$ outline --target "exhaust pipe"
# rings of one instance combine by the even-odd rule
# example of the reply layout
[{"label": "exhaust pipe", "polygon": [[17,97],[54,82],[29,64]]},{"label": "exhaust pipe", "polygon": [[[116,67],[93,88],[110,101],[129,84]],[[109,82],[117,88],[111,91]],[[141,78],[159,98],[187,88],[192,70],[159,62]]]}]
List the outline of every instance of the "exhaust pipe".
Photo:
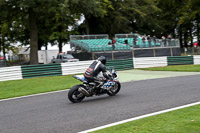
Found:
[{"label": "exhaust pipe", "polygon": [[78,91],[85,95],[86,96],[90,96],[90,94],[87,90],[82,87],[79,87]]}]

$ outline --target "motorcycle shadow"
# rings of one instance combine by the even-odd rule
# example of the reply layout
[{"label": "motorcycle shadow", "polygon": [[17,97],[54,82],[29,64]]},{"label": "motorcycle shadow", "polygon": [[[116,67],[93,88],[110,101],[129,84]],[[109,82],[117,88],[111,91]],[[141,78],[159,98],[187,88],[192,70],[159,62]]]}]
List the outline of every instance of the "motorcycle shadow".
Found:
[{"label": "motorcycle shadow", "polygon": [[118,99],[123,96],[119,94],[114,96],[102,95],[98,96],[90,97],[87,98],[87,97],[81,102],[77,103],[73,103],[69,101],[69,103],[73,104],[77,104],[92,103],[99,103],[104,102],[108,101],[106,102],[112,101],[116,101],[116,99]]}]

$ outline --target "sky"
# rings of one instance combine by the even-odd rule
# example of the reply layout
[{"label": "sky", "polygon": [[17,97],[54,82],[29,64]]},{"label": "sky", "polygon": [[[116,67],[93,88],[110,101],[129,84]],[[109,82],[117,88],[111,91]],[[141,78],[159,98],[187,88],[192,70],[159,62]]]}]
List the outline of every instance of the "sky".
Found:
[{"label": "sky", "polygon": [[[70,51],[71,50],[70,45],[71,44],[65,44],[62,49],[63,52]],[[47,47],[49,51],[50,50],[58,50],[59,49],[58,46],[59,45],[51,46],[49,43]],[[42,47],[41,50],[45,50],[45,47]]]}]

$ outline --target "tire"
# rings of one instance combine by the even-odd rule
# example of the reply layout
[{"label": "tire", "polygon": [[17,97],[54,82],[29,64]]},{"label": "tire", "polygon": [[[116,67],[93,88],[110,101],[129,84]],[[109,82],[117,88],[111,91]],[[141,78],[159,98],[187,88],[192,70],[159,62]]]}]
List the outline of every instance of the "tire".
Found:
[{"label": "tire", "polygon": [[[111,91],[108,91],[107,93],[109,96],[113,96],[117,94],[120,90],[121,89],[121,85],[120,82],[116,82],[116,83],[112,89],[111,87]],[[113,89],[115,90],[113,91],[112,92]],[[115,87],[116,88],[114,88],[114,87]]]},{"label": "tire", "polygon": [[69,91],[68,94],[68,98],[71,102],[76,103],[81,102],[85,97],[85,95],[84,95],[78,91],[78,88],[83,86],[82,85],[75,85],[77,86],[73,86]]}]

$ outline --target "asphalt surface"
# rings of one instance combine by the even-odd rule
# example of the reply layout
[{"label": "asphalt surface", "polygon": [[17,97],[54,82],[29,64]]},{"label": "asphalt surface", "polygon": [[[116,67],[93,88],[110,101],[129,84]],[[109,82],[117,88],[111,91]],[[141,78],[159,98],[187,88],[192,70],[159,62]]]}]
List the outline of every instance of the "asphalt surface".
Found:
[{"label": "asphalt surface", "polygon": [[194,75],[192,76],[185,76],[166,78],[154,79],[138,81],[132,82],[122,83],[122,88],[118,95],[112,97],[105,95],[91,98],[87,98],[82,102],[77,104],[73,104],[69,102],[67,95],[68,91],[64,92],[60,92],[52,94],[42,95],[38,96],[0,102],[0,133],[74,133],[85,130],[111,123],[134,117],[167,109],[191,103],[195,102],[200,101],[200,75]]}]

